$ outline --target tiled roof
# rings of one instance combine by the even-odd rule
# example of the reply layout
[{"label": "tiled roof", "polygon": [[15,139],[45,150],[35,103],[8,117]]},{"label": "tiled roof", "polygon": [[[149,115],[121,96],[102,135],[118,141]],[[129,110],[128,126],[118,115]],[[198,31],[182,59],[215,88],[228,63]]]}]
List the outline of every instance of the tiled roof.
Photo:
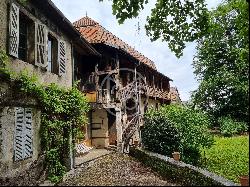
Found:
[{"label": "tiled roof", "polygon": [[84,37],[86,39],[91,43],[103,43],[114,47],[119,48],[130,54],[132,56],[141,62],[156,70],[156,68],[154,62],[149,59],[127,44],[119,38],[114,35],[103,27],[100,24],[88,17],[84,17],[79,20],[73,23],[73,24],[79,31]]}]

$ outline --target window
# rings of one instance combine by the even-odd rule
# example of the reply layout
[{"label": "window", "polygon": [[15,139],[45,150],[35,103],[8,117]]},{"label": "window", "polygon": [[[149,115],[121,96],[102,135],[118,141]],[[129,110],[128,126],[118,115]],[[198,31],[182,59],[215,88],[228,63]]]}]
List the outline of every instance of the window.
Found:
[{"label": "window", "polygon": [[58,59],[57,61],[58,57],[57,53],[58,51],[58,43],[56,39],[50,35],[48,35],[48,47],[47,45],[48,53],[48,62],[47,71],[57,74],[58,74]]},{"label": "window", "polygon": [[34,22],[21,12],[20,11],[19,20],[19,39],[18,54],[18,58],[23,61],[30,63],[34,63],[34,48],[35,42],[34,40],[35,36],[34,31],[35,29]]},{"label": "window", "polygon": [[52,36],[48,33],[47,26],[38,22],[34,22],[27,16],[23,12],[19,11],[19,7],[15,3],[11,3],[10,12],[9,35],[9,54],[14,57],[18,58],[29,63],[31,63],[39,67],[45,68],[50,72],[57,74],[60,76],[66,75],[67,51],[67,43],[62,40],[57,40]]},{"label": "window", "polygon": [[29,158],[30,157],[32,157],[33,151],[32,143],[33,139],[32,128],[32,109],[30,108],[15,107],[15,129],[14,148],[14,160],[17,161]]},{"label": "window", "polygon": [[22,61],[27,61],[27,38],[28,28],[28,24],[26,20],[24,15],[20,14],[20,18],[19,22],[20,20],[19,27],[19,38],[18,55],[19,59],[24,60]]},{"label": "window", "polygon": [[34,31],[35,29],[34,22],[26,16],[23,12],[19,11],[19,7],[13,3],[11,4],[10,13],[10,18],[9,39],[9,54],[19,59],[30,63],[34,63],[34,55],[35,35]]}]

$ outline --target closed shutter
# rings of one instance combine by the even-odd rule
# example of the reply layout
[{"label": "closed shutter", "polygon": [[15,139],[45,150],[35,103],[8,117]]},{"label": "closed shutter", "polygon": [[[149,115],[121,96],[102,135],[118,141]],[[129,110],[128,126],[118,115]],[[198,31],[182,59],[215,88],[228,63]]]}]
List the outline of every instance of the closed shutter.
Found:
[{"label": "closed shutter", "polygon": [[19,7],[13,3],[12,2],[10,9],[10,14],[9,31],[9,54],[17,58],[18,58],[18,54],[19,40]]},{"label": "closed shutter", "polygon": [[16,110],[16,121],[15,130],[14,149],[14,157],[15,161],[22,160],[31,157],[33,153],[32,140],[33,139],[32,134],[32,110],[29,108],[25,108],[17,107]]},{"label": "closed shutter", "polygon": [[45,25],[37,23],[35,23],[35,65],[42,67],[47,67],[48,64],[47,59],[47,30]]},{"label": "closed shutter", "polygon": [[20,107],[16,108],[16,123],[15,132],[14,149],[14,157],[16,161],[19,160],[23,159],[23,141],[23,132],[24,116],[24,108],[18,108]]},{"label": "closed shutter", "polygon": [[62,76],[66,74],[66,42],[61,40],[59,42],[58,52],[58,56],[59,72],[59,76]]},{"label": "closed shutter", "polygon": [[24,139],[24,158],[28,158],[32,156],[33,149],[32,148],[32,135],[33,137],[32,128],[32,112],[31,108],[26,108],[25,111],[25,117],[24,130],[23,128],[24,132],[24,136],[25,134],[23,141]]}]

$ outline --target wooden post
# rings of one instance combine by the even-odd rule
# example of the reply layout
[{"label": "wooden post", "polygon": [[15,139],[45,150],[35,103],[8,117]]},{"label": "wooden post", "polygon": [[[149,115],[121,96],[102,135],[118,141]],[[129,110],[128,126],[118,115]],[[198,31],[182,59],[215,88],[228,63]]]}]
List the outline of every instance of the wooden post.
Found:
[{"label": "wooden post", "polygon": [[122,153],[123,152],[123,148],[122,133],[122,129],[121,114],[121,108],[116,107],[115,112],[116,110],[116,122],[117,138],[117,151]]}]

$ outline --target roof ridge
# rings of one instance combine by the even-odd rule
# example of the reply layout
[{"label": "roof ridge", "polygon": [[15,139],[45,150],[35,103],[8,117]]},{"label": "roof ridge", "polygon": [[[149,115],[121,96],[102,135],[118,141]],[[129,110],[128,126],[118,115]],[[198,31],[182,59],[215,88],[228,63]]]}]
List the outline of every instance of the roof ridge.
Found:
[{"label": "roof ridge", "polygon": [[[124,50],[125,50],[130,53],[130,55],[135,57],[138,60],[156,70],[156,67],[154,62],[150,59],[137,50],[136,51],[135,47],[130,46],[127,42],[123,41],[122,39],[115,35],[110,31],[108,30],[103,26],[99,23],[92,19],[87,16],[85,16],[83,17],[77,21],[73,22],[73,25],[76,27],[85,28],[98,27],[98,31],[99,33],[101,29],[102,35],[111,35],[110,34],[114,37],[112,37],[115,42],[114,43],[119,42],[120,42],[120,46],[119,44],[116,44],[117,46]],[[99,42],[104,43],[106,42],[111,44],[114,45],[112,41],[112,39],[110,42],[110,37],[106,36],[106,40],[109,40],[107,41],[101,41]],[[100,37],[100,41],[102,38],[103,37]],[[84,23],[82,22],[85,21]]]}]

